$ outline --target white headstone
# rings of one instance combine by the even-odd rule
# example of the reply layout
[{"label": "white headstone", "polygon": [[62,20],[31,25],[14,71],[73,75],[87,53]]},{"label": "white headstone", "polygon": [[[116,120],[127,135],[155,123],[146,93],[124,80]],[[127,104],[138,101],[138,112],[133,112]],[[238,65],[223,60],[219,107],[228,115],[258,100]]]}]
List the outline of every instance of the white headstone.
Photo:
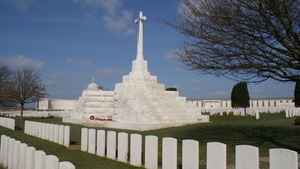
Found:
[{"label": "white headstone", "polygon": [[26,151],[28,146],[26,145],[28,144],[22,143],[20,144],[19,159],[19,168],[17,169],[24,169],[26,157]]},{"label": "white headstone", "polygon": [[46,123],[45,128],[45,140],[49,140],[50,128],[50,124],[48,123]]},{"label": "white headstone", "polygon": [[54,142],[54,124],[50,124],[49,127],[49,141]]},{"label": "white headstone", "polygon": [[238,145],[237,147],[236,145],[236,149],[235,156],[236,156],[235,165],[236,169],[259,169],[259,150],[257,147],[246,145]]},{"label": "white headstone", "polygon": [[123,132],[119,132],[121,133],[118,133],[118,155],[117,157],[118,161],[127,162],[128,160],[128,134]]},{"label": "white headstone", "polygon": [[207,144],[207,169],[226,169],[227,165],[226,167],[226,144],[221,143],[217,142],[210,142],[208,143]]},{"label": "white headstone", "polygon": [[133,165],[137,166],[141,166],[142,147],[142,136],[139,134],[131,134],[130,137],[130,164]]},{"label": "white headstone", "polygon": [[13,147],[14,145],[13,150],[13,166],[12,164],[13,169],[15,169],[19,168],[19,159],[20,161],[19,156],[21,142],[19,141],[15,141]]},{"label": "white headstone", "polygon": [[64,126],[64,141],[63,145],[66,147],[69,147],[70,141],[70,126]]},{"label": "white headstone", "polygon": [[97,130],[97,150],[96,154],[99,156],[100,156],[104,157],[105,155],[105,150],[106,146],[105,142],[106,138],[105,135],[105,131],[103,130]]},{"label": "white headstone", "polygon": [[89,129],[88,132],[89,132],[88,137],[88,152],[94,154],[95,154],[96,140],[96,130],[94,129]]},{"label": "white headstone", "polygon": [[25,166],[24,169],[30,169],[34,168],[35,164],[35,153],[36,149],[33,147],[27,147],[26,154],[25,162]]},{"label": "white headstone", "polygon": [[88,129],[86,128],[82,128],[81,131],[81,151],[87,151],[88,149]]},{"label": "white headstone", "polygon": [[4,141],[6,137],[5,135],[1,135],[1,141],[0,154],[0,163],[3,164],[4,154],[4,143],[5,145]]},{"label": "white headstone", "polygon": [[60,162],[59,165],[59,169],[75,169],[75,167],[72,163],[68,162]]},{"label": "white headstone", "polygon": [[13,167],[13,159],[14,155],[13,157],[14,147],[15,139],[11,138],[9,140],[8,155],[8,167],[9,169]]},{"label": "white headstone", "polygon": [[45,139],[45,127],[46,123],[41,123],[41,131],[40,138]]},{"label": "white headstone", "polygon": [[46,155],[46,168],[44,169],[59,169],[59,160],[56,156],[52,155]]},{"label": "white headstone", "polygon": [[276,148],[274,149],[270,149],[269,151],[270,157],[269,159],[270,169],[298,169],[298,155],[296,151],[289,150],[287,149]]},{"label": "white headstone", "polygon": [[158,138],[155,136],[145,136],[145,168],[150,169],[157,169],[158,167]]},{"label": "white headstone", "polygon": [[59,125],[58,124],[54,124],[54,138],[53,142],[56,143],[58,143],[59,139],[58,137],[59,135]]},{"label": "white headstone", "polygon": [[36,151],[35,152],[35,162],[34,169],[43,169],[47,166],[45,166],[46,162],[46,155],[44,151],[40,150]]},{"label": "white headstone", "polygon": [[199,168],[199,142],[194,140],[183,140],[182,143],[182,167],[183,169],[194,168]]},{"label": "white headstone", "polygon": [[114,159],[116,158],[116,132],[112,131],[108,131],[107,134],[107,158]]},{"label": "white headstone", "polygon": [[259,119],[259,110],[256,110],[256,119]]},{"label": "white headstone", "polygon": [[63,125],[59,125],[58,139],[58,144],[63,145],[64,141],[64,126]]},{"label": "white headstone", "polygon": [[164,137],[162,141],[162,168],[165,169],[173,169],[177,168],[177,139],[168,137]]}]

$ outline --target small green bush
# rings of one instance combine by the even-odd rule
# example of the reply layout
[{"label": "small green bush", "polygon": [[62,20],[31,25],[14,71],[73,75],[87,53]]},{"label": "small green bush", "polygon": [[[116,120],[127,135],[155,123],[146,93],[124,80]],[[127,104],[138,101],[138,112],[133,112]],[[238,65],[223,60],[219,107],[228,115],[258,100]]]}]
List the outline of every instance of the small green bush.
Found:
[{"label": "small green bush", "polygon": [[300,125],[300,116],[299,116],[295,118],[295,125]]}]

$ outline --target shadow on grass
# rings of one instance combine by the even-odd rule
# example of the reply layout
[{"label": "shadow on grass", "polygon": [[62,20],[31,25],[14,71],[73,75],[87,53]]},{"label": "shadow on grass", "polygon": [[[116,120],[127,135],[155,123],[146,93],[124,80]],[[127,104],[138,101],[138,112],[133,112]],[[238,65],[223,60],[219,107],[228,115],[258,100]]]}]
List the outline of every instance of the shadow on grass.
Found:
[{"label": "shadow on grass", "polygon": [[210,126],[195,128],[189,131],[185,131],[185,133],[180,132],[176,132],[176,136],[177,134],[179,138],[181,134],[181,139],[185,139],[187,138],[197,140],[200,142],[210,142],[214,141],[232,145],[232,146],[244,144],[251,145],[258,147],[275,148],[277,147],[284,148],[300,152],[300,145],[298,144],[300,141],[300,127],[289,127],[262,125],[216,125],[214,126]]}]

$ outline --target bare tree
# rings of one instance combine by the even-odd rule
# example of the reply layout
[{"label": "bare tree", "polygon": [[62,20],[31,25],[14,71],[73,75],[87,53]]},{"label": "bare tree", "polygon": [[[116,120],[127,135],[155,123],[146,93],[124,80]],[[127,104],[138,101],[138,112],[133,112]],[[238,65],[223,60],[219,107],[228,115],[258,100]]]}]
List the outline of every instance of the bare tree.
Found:
[{"label": "bare tree", "polygon": [[184,0],[179,7],[180,11],[173,21],[161,21],[170,26],[184,36],[178,46],[173,52],[176,60],[180,61],[186,69],[195,71],[201,74],[209,74],[217,76],[221,76],[240,81],[251,82],[261,82],[269,79],[273,79],[281,82],[296,81],[300,79],[300,0]]},{"label": "bare tree", "polygon": [[35,71],[31,68],[21,68],[23,69],[18,69],[12,73],[12,77],[10,81],[7,82],[4,88],[4,93],[6,97],[13,100],[13,102],[21,105],[21,113],[20,117],[22,121],[23,118],[23,114],[24,106],[25,104],[35,102],[48,95],[46,91],[45,85],[43,84],[39,73]]},{"label": "bare tree", "polygon": [[11,99],[7,99],[3,94],[5,83],[9,81],[11,79],[12,71],[9,67],[10,66],[5,65],[1,65],[3,66],[0,66],[0,105],[4,107],[9,107],[14,105],[13,103],[12,105]]}]

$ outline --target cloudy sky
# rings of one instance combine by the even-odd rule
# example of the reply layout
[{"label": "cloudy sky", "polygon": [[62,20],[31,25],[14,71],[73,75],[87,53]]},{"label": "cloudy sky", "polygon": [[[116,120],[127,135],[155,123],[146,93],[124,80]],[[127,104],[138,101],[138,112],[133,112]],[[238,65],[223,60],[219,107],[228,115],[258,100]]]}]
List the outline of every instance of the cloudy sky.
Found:
[{"label": "cloudy sky", "polygon": [[[175,48],[181,36],[171,28],[158,21],[163,20],[172,20],[177,13],[180,0],[84,0],[0,0],[0,64],[5,64],[14,69],[26,66],[32,67],[41,72],[41,76],[50,94],[50,98],[61,99],[77,99],[95,76],[95,82],[106,90],[114,90],[114,84],[122,82],[122,76],[128,74],[131,70],[131,62],[136,56],[137,26],[134,21],[138,16],[138,12],[142,10],[147,19],[144,23],[144,59],[148,61],[148,69],[151,74],[157,76],[158,82],[163,84],[167,87],[176,87],[179,91],[180,95],[189,98],[229,98],[233,85],[238,82],[212,76],[200,75],[194,72],[184,70],[179,62],[173,60],[170,51]],[[259,84],[249,84],[248,88],[251,98],[266,97],[293,97],[294,83],[280,83],[270,80]]]}]

